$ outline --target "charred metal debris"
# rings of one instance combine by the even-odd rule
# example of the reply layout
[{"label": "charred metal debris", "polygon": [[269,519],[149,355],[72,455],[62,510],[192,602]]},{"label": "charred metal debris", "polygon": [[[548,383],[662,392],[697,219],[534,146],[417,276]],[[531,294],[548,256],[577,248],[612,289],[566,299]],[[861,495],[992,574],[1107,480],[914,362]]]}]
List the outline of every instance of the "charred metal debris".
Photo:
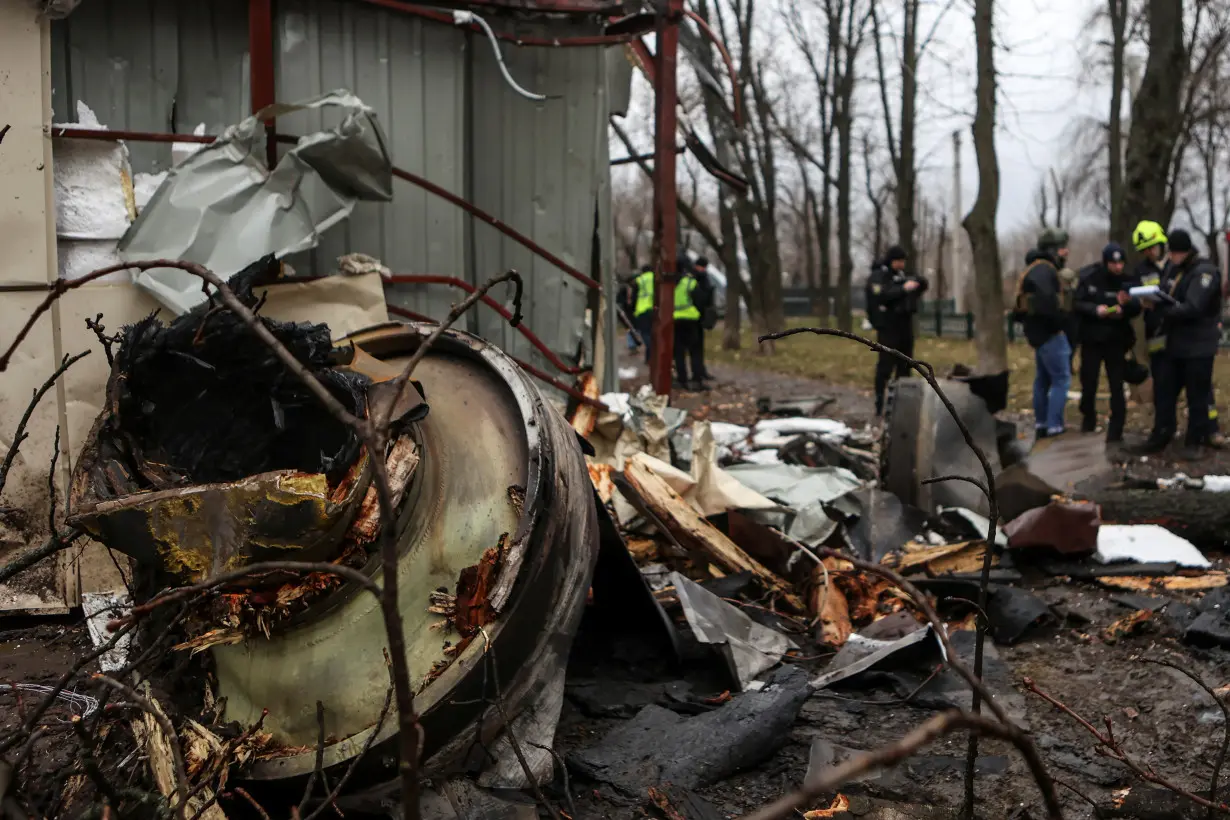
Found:
[{"label": "charred metal debris", "polygon": [[[124,329],[116,344],[104,406],[72,471],[68,522],[128,558],[134,588],[98,604],[92,635],[120,696],[147,704],[132,722],[134,752],[149,760],[158,804],[218,820],[248,811],[396,815],[397,742],[381,608],[353,578],[381,581],[380,536],[389,527],[396,538],[402,621],[421,735],[422,817],[535,817],[535,804],[557,816],[596,816],[611,804],[696,820],[718,816],[701,792],[773,758],[807,714],[846,701],[929,710],[967,709],[979,621],[989,630],[980,680],[997,715],[1024,727],[1026,704],[1002,649],[1068,629],[1107,645],[1169,632],[1198,647],[1230,647],[1226,576],[1169,520],[1163,526],[1109,514],[1101,493],[1209,494],[1220,486],[1216,477],[1146,489],[1123,482],[1084,438],[1055,439],[1027,453],[968,380],[945,380],[960,426],[922,379],[896,382],[882,432],[819,416],[833,404],[823,397],[762,398],[755,426],[693,421],[651,390],[599,396],[592,374],[582,375],[563,413],[507,355],[477,337],[449,330],[424,354],[380,453],[330,413],[236,315],[210,300],[164,324],[154,315]],[[335,338],[327,325],[261,319],[263,326],[356,418],[387,402],[399,373],[432,333],[430,325],[391,323]],[[1045,592],[1057,584],[1104,589],[1130,611],[1097,631]],[[878,773],[816,798],[809,817],[839,816],[883,795]],[[990,457],[1004,516],[991,523],[986,496],[970,484],[929,478],[978,474],[962,425]],[[270,256],[232,278],[231,289],[259,317],[262,288],[277,278],[279,264]],[[137,805],[87,777],[55,798],[63,806]],[[826,776],[856,753],[831,738],[813,739],[808,777]],[[244,567],[273,560],[310,562],[351,572],[271,570],[243,576]],[[178,614],[137,620],[166,591],[181,590]],[[388,477],[395,518],[384,521],[373,481],[378,468]],[[71,700],[60,704],[99,726],[102,705]],[[985,562],[991,566],[985,606],[978,605]],[[128,678],[152,652],[159,661]]]}]

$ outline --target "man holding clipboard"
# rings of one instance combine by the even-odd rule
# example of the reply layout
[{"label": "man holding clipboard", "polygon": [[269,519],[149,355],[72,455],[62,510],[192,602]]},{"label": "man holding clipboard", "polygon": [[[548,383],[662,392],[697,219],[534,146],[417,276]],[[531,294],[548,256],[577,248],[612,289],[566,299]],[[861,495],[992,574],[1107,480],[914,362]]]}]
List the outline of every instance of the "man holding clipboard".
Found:
[{"label": "man holding clipboard", "polygon": [[1152,328],[1150,349],[1153,354],[1155,415],[1153,429],[1141,452],[1158,453],[1166,447],[1177,431],[1177,402],[1180,391],[1185,392],[1188,405],[1188,418],[1183,459],[1197,459],[1213,434],[1209,416],[1214,359],[1219,346],[1222,293],[1220,272],[1215,265],[1197,254],[1190,236],[1186,231],[1176,230],[1169,237],[1169,262],[1156,285],[1144,285],[1139,289],[1142,306],[1147,312],[1147,326]]}]

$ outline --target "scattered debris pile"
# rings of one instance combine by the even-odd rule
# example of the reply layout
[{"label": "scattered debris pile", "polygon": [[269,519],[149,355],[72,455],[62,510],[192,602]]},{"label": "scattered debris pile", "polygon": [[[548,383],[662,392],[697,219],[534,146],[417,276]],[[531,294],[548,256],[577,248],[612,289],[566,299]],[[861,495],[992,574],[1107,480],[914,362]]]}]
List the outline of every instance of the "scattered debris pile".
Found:
[{"label": "scattered debris pile", "polygon": [[[396,749],[380,606],[355,585],[327,572],[232,578],[234,571],[271,557],[333,562],[379,578],[378,535],[391,526],[399,549],[400,610],[423,735],[424,817],[533,817],[528,788],[537,802],[574,801],[585,782],[584,799],[693,820],[721,815],[698,793],[765,762],[787,742],[807,709],[884,689],[902,708],[967,708],[969,689],[952,668],[953,655],[973,668],[977,627],[984,616],[991,639],[980,662],[991,697],[1013,721],[1026,726],[1026,704],[1003,653],[1061,629],[1110,645],[1166,629],[1194,647],[1230,647],[1228,580],[1190,541],[1161,526],[1124,522],[1096,503],[1059,490],[1041,460],[1020,459],[978,393],[952,382],[961,421],[995,469],[1004,520],[991,522],[985,496],[967,482],[928,480],[947,475],[983,478],[958,425],[912,381],[898,382],[884,436],[814,415],[830,406],[823,399],[762,401],[755,426],[694,422],[649,391],[601,396],[606,412],[582,402],[566,422],[505,355],[470,335],[446,332],[423,359],[386,451],[369,455],[355,432],[328,415],[237,318],[204,304],[164,327],[151,318],[126,330],[116,351],[108,401],[72,478],[72,520],[143,568],[136,606],[164,587],[227,577],[218,587],[183,597],[184,613],[161,633],[126,644],[128,654],[162,646],[199,684],[155,701],[160,675],[136,683],[168,724],[145,712],[131,731],[157,771],[156,749],[179,750],[197,813],[231,805],[239,781],[268,809],[301,804],[285,787],[309,783],[301,805],[363,815],[396,813]],[[388,400],[388,385],[427,337],[426,325],[383,325],[334,343],[325,327],[261,321],[351,414]],[[1131,611],[1096,631],[1046,592],[1089,584]],[[394,492],[395,521],[382,521],[372,485],[373,458],[382,458]],[[848,759],[856,750],[816,737],[807,766],[813,775]],[[806,817],[847,816],[866,798],[858,790],[824,796]],[[249,283],[272,272],[266,259],[233,283],[245,304],[260,309]],[[183,798],[166,767],[153,781],[168,806]],[[325,798],[315,781],[346,784],[353,766],[362,768],[353,785]],[[117,598],[98,610],[114,623],[129,623]],[[1058,440],[1047,451],[1056,463],[1075,460]],[[95,716],[97,702],[64,705]],[[921,416],[911,429],[901,414],[910,407]],[[111,640],[107,629],[90,630],[99,646]]]}]

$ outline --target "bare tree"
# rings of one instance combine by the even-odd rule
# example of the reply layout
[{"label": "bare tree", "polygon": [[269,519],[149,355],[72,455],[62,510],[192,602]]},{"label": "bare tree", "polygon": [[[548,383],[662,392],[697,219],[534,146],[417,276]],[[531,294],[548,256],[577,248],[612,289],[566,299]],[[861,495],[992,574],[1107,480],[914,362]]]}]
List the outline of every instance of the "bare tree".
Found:
[{"label": "bare tree", "polygon": [[1230,25],[1224,5],[1197,1],[1187,16],[1183,0],[1148,0],[1146,11],[1148,38],[1148,57],[1141,86],[1133,102],[1125,165],[1124,214],[1129,225],[1142,218],[1167,223],[1176,206],[1186,150],[1191,144],[1195,124],[1220,112],[1204,110],[1202,89],[1214,80],[1230,39]]},{"label": "bare tree", "polygon": [[[1193,197],[1182,197],[1183,208],[1193,228],[1203,234],[1208,256],[1219,267],[1221,262],[1219,244],[1220,237],[1230,224],[1230,183],[1220,172],[1230,160],[1230,141],[1226,124],[1211,119],[1206,122],[1198,124],[1191,136],[1194,158],[1195,179],[1199,184],[1193,186],[1200,195],[1200,204],[1198,208],[1193,205]],[[1220,94],[1220,83],[1215,93]]]},{"label": "bare tree", "polygon": [[[736,226],[747,263],[751,285],[747,300],[753,321],[765,332],[772,332],[784,326],[780,247],[777,236],[778,176],[773,108],[775,104],[766,81],[766,64],[758,60],[753,40],[757,27],[756,0],[730,0],[729,10],[719,1],[697,0],[696,13],[708,23],[715,21],[724,42],[737,44],[736,86],[731,92],[744,101],[745,121],[736,125],[726,104],[705,84],[705,114],[720,162],[733,161],[747,183],[747,189],[719,199],[719,218],[724,236],[734,236]],[[728,248],[722,260],[727,269],[728,305],[738,305],[737,295],[743,291],[738,253]],[[713,78],[726,75],[717,69],[717,58],[707,40],[695,50],[699,68]],[[738,310],[728,311],[725,346],[737,347],[739,342]]]},{"label": "bare tree", "polygon": [[885,0],[870,0],[870,5],[880,97],[883,110],[883,120],[887,137],[887,147],[895,179],[897,240],[912,261],[917,253],[915,211],[917,203],[917,170],[916,147],[918,75],[919,64],[944,17],[954,3],[950,0],[941,8],[928,33],[920,39],[919,24],[921,0],[900,0],[902,28],[899,48],[900,94],[898,112],[899,131],[894,129],[894,118],[889,95],[889,85],[884,56],[884,40],[891,35],[881,24],[880,4]]},{"label": "bare tree", "polygon": [[979,175],[978,193],[972,208],[962,222],[970,240],[974,264],[976,329],[980,371],[987,375],[1007,370],[1007,345],[1003,309],[1004,298],[996,222],[1000,181],[995,139],[996,101],[996,79],[994,55],[993,0],[974,0],[974,22],[977,58],[976,111],[973,126],[973,137]]},{"label": "bare tree", "polygon": [[[873,220],[873,241],[871,249],[873,258],[879,259],[884,250],[884,213],[891,191],[886,184],[875,185],[872,167],[875,155],[869,134],[864,133],[862,137],[862,148],[864,163],[864,185]],[[907,256],[911,252],[907,248]]]},{"label": "bare tree", "polygon": [[1126,83],[1125,66],[1130,0],[1106,0],[1111,33],[1110,45],[1112,74],[1110,108],[1107,135],[1108,179],[1108,199],[1110,211],[1110,236],[1116,238],[1126,237],[1129,230],[1124,206],[1123,139],[1123,125],[1122,106]]},{"label": "bare tree", "polygon": [[[830,31],[830,42],[840,44],[833,62],[833,115],[838,144],[837,159],[836,199],[839,266],[835,309],[839,328],[848,331],[853,327],[852,302],[853,261],[851,227],[851,206],[854,100],[857,58],[863,44],[871,14],[870,2],[865,8],[858,0],[823,0]],[[835,38],[831,37],[834,30],[839,35]]]},{"label": "bare tree", "polygon": [[[853,280],[852,215],[854,97],[857,59],[864,42],[871,13],[870,4],[857,0],[813,0],[823,14],[823,35],[811,30],[807,22],[815,17],[797,0],[786,11],[787,26],[812,75],[821,116],[821,153],[819,158],[798,135],[779,125],[779,131],[794,150],[804,156],[824,177],[817,222],[821,239],[821,277],[824,282],[831,281],[827,248],[831,227],[829,188],[834,190],[838,249],[838,274],[833,306],[839,328],[849,330],[853,325],[851,292]],[[836,142],[836,175],[832,171],[834,138]]]}]

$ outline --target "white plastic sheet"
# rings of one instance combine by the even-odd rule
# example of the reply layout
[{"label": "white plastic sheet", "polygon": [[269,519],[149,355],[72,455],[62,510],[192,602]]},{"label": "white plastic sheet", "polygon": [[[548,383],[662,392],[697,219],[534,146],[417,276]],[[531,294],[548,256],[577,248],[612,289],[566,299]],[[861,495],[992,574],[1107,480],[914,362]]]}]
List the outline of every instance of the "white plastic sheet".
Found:
[{"label": "white plastic sheet", "polygon": [[1208,559],[1189,541],[1157,525],[1115,525],[1103,524],[1098,530],[1098,546],[1094,557],[1098,562],[1106,564],[1122,561],[1131,561],[1143,563],[1175,563],[1184,567],[1206,569],[1212,566]]}]

